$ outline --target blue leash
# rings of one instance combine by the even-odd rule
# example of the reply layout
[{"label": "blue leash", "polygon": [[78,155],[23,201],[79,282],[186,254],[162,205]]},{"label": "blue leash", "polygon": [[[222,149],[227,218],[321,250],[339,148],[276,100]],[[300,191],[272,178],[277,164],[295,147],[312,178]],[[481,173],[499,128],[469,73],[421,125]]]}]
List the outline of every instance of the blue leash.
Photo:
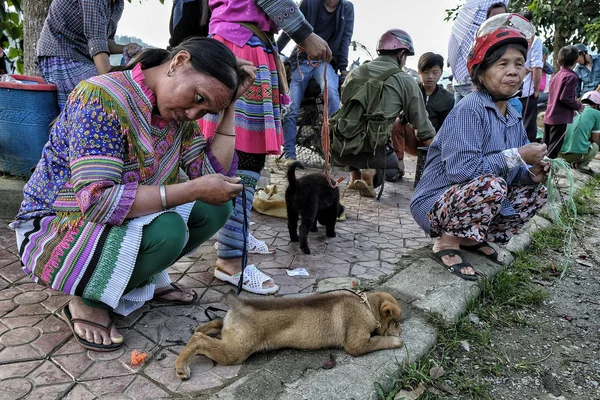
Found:
[{"label": "blue leash", "polygon": [[[243,239],[242,260],[242,264],[241,269],[240,278],[237,285],[237,296],[241,293],[244,280],[244,271],[247,265],[247,259],[248,251],[247,247],[248,225],[248,217],[247,213],[246,204],[247,199],[245,189],[245,185],[242,184],[242,194],[241,198],[243,211],[243,216],[242,231]],[[233,201],[236,202],[235,198]],[[235,208],[235,202],[234,205]]]}]

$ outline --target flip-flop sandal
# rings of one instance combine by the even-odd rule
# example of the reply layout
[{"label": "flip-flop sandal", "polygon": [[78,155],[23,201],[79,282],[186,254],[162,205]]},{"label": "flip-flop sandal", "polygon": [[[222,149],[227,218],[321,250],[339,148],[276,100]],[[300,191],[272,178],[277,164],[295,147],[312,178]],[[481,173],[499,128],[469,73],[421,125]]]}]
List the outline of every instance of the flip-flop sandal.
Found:
[{"label": "flip-flop sandal", "polygon": [[[487,258],[495,263],[499,265],[504,265],[504,263],[499,260],[499,254],[486,240],[475,245],[468,246],[466,245],[460,245],[460,248],[464,250],[474,252],[483,256]],[[484,247],[488,247],[493,250],[493,254],[487,254],[481,250]]]},{"label": "flip-flop sandal", "polygon": [[[482,275],[481,273],[475,270],[471,264],[467,262],[463,254],[460,250],[452,249],[446,249],[433,253],[434,259],[437,261],[449,271],[459,277],[465,280],[471,281],[475,281],[478,279],[478,275]],[[459,263],[448,266],[449,265],[445,264],[442,258],[444,256],[453,256],[455,255],[459,256],[463,261]],[[470,275],[461,273],[460,270],[465,267],[470,267],[474,269],[476,275]]]},{"label": "flip-flop sandal", "polygon": [[355,181],[355,185],[356,189],[358,189],[359,192],[362,197],[369,197],[374,198],[376,195],[374,188],[372,185],[368,185],[364,180],[360,179],[359,179]]},{"label": "flip-flop sandal", "polygon": [[80,323],[98,328],[106,332],[110,336],[110,330],[114,323],[112,321],[106,326],[96,323],[95,322],[77,318],[73,318],[69,308],[69,303],[67,303],[60,312],[62,317],[70,328],[77,343],[85,349],[102,352],[108,352],[120,349],[123,345],[123,343],[114,343],[110,345],[98,344],[87,341],[79,336],[75,331],[74,327],[75,323]]},{"label": "flip-flop sandal", "polygon": [[[249,234],[247,243],[248,245],[248,253],[255,254],[261,254],[266,255],[275,253],[276,249],[268,246],[265,242],[257,239],[251,234]],[[215,242],[214,247],[218,252],[218,242]]]},{"label": "flip-flop sandal", "polygon": [[[244,278],[245,282],[242,286],[242,289],[252,293],[264,295],[275,294],[279,289],[279,285],[274,285],[273,287],[265,288],[262,287],[263,283],[273,279],[262,272],[253,264],[246,265],[244,272]],[[214,277],[222,281],[230,283],[235,286],[237,286],[240,278],[241,273],[239,272],[233,275],[228,274],[218,268],[215,268]]]},{"label": "flip-flop sandal", "polygon": [[180,305],[187,305],[195,303],[198,298],[197,292],[193,291],[192,290],[193,294],[191,301],[175,300],[168,300],[163,298],[164,296],[172,293],[179,292],[183,293],[184,292],[182,288],[174,283],[170,283],[171,288],[160,292],[155,294],[152,300],[158,302],[165,304]]}]

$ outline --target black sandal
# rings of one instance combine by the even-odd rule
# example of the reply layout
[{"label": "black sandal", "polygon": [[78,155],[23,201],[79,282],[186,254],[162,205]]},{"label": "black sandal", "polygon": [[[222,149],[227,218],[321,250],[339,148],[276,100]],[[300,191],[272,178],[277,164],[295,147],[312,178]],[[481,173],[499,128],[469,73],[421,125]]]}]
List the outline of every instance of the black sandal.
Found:
[{"label": "black sandal", "polygon": [[169,300],[161,298],[171,293],[179,292],[183,292],[182,288],[174,283],[170,283],[171,288],[160,292],[155,294],[152,300],[158,302],[165,304],[178,305],[187,305],[195,303],[198,298],[198,296],[196,292],[192,290],[193,294],[191,301],[173,300]]},{"label": "black sandal", "polygon": [[80,337],[75,331],[75,323],[85,324],[102,330],[110,337],[110,330],[114,323],[113,323],[112,319],[107,326],[91,321],[77,318],[73,318],[69,308],[69,302],[63,308],[61,312],[62,317],[69,327],[70,328],[77,343],[85,349],[102,352],[108,352],[120,349],[123,345],[123,343],[113,343],[109,345],[97,344],[93,342],[89,342],[83,338]]},{"label": "black sandal", "polygon": [[[487,258],[495,263],[499,265],[504,265],[504,263],[499,260],[499,254],[486,240],[475,245],[468,246],[460,244],[460,248],[467,251],[475,252]],[[483,247],[487,247],[493,250],[493,254],[487,254],[481,250]]]},{"label": "black sandal", "polygon": [[[460,250],[452,249],[445,249],[433,253],[434,259],[444,266],[447,270],[459,277],[465,280],[472,281],[476,281],[481,273],[475,270],[471,264],[467,262],[463,254]],[[444,256],[455,256],[455,255],[459,256],[463,261],[459,263],[448,266],[449,265],[445,264],[442,258]],[[471,267],[475,271],[475,275],[464,274],[460,272],[461,268],[465,267]]]}]

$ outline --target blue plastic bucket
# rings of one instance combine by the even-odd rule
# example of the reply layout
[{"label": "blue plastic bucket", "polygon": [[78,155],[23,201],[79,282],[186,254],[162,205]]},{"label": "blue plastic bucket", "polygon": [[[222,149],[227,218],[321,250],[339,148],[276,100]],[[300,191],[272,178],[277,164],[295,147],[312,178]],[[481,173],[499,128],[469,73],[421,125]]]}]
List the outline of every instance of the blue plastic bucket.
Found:
[{"label": "blue plastic bucket", "polygon": [[31,175],[31,170],[39,161],[42,149],[48,140],[50,125],[59,114],[57,99],[57,89],[55,85],[46,84],[42,78],[22,75],[10,75],[21,83],[5,82],[0,82],[0,171],[14,175],[27,177]]}]

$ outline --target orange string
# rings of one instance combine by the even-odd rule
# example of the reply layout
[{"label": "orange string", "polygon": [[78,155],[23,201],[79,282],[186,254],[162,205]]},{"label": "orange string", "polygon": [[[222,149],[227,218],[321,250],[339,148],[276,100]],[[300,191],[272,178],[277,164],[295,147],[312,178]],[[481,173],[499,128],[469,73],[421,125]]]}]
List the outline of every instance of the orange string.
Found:
[{"label": "orange string", "polygon": [[[323,87],[323,120],[321,132],[321,143],[324,156],[324,173],[331,187],[335,188],[346,178],[340,177],[334,182],[329,174],[330,154],[331,156],[330,147],[330,134],[328,110],[328,95],[327,72],[326,66],[323,70],[324,89]],[[307,54],[307,62],[309,66],[315,67],[319,65],[319,62],[313,62]],[[299,48],[297,55],[297,65],[300,65],[299,54],[303,49]],[[298,70],[302,79],[305,79],[299,67]]]}]

